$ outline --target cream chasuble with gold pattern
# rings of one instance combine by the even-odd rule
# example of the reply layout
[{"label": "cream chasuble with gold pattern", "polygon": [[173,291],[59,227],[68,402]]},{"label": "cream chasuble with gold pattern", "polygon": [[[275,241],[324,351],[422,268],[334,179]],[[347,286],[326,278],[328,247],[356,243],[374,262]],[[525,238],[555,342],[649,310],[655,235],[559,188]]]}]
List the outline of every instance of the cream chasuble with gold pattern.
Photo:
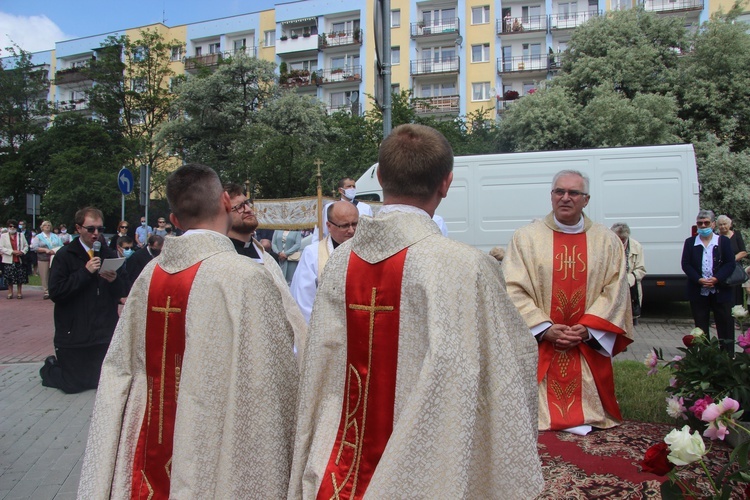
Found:
[{"label": "cream chasuble with gold pattern", "polygon": [[622,244],[611,230],[584,217],[583,234],[563,234],[555,224],[553,214],[516,231],[503,260],[503,269],[509,294],[530,328],[544,323],[579,324],[614,335],[614,340],[609,349],[595,350],[584,344],[565,350],[557,350],[549,341],[539,343],[539,430],[564,429],[582,425],[607,428],[617,425],[621,419],[614,393],[611,358],[632,342],[632,320]]},{"label": "cream chasuble with gold pattern", "polygon": [[504,290],[501,273],[494,259],[466,245],[445,238],[427,214],[396,212],[361,218],[355,236],[336,250],[328,260],[314,305],[303,366],[293,467],[288,498],[533,498],[542,490],[543,482],[536,444],[536,344]]},{"label": "cream chasuble with gold pattern", "polygon": [[[78,493],[80,498],[128,498],[138,471],[134,471],[134,460],[144,424],[151,428],[144,444],[148,448],[153,431],[155,443],[162,445],[168,440],[166,433],[159,444],[158,431],[168,431],[166,423],[173,419],[173,443],[170,460],[161,478],[169,478],[169,498],[282,498],[286,493],[291,464],[298,377],[298,370],[293,352],[294,335],[279,288],[269,272],[249,258],[237,254],[229,238],[208,230],[165,239],[162,255],[147,265],[132,288],[102,368]],[[192,285],[187,288],[187,304],[176,307],[177,288],[162,289],[164,303],[154,304],[155,324],[171,335],[176,321],[185,318],[184,353],[156,353],[157,376],[152,384],[147,373],[147,309],[150,285],[157,265],[167,273],[178,276],[197,265]],[[160,413],[162,394],[177,400],[171,418],[166,404]],[[146,473],[149,483],[138,484],[147,492],[156,474]],[[165,377],[159,378],[163,360]]]}]

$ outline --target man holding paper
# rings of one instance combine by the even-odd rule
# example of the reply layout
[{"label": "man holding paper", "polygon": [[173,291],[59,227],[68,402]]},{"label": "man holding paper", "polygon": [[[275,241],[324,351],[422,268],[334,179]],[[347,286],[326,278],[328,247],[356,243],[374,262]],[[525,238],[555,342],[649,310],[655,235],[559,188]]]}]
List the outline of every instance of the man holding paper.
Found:
[{"label": "man holding paper", "polygon": [[40,371],[43,386],[59,388],[67,393],[76,393],[97,387],[102,364],[119,317],[118,312],[119,299],[127,294],[125,280],[118,278],[118,272],[111,270],[101,270],[103,259],[116,258],[117,254],[97,241],[104,228],[102,224],[103,216],[101,211],[91,206],[78,211],[75,216],[76,227],[80,236],[57,252],[51,264],[49,283],[49,297],[55,304],[54,314],[55,328],[55,355],[48,357]]}]

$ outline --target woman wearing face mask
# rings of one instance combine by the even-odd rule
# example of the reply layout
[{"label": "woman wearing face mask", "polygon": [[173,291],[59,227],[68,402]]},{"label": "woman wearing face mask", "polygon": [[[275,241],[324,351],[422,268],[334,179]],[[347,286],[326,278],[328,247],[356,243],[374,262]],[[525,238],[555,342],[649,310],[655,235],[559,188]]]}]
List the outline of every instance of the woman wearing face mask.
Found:
[{"label": "woman wearing face mask", "polygon": [[17,299],[22,299],[22,285],[28,283],[28,278],[27,269],[22,261],[22,257],[28,252],[29,247],[25,237],[17,228],[17,220],[11,219],[7,221],[8,232],[0,235],[0,253],[2,254],[3,274],[8,286],[9,293],[7,299],[13,299],[13,285],[17,285]]},{"label": "woman wearing face mask", "polygon": [[70,243],[72,239],[70,234],[68,234],[67,229],[65,224],[60,224],[59,229],[60,233],[59,237],[64,246]]},{"label": "woman wearing face mask", "polygon": [[682,268],[687,277],[687,293],[690,303],[695,325],[709,335],[709,315],[713,312],[718,337],[722,341],[722,348],[730,352],[734,352],[734,325],[731,313],[734,298],[731,287],[723,284],[735,268],[735,257],[728,237],[714,234],[715,218],[714,213],[709,210],[701,210],[696,217],[697,236],[687,238],[684,245],[682,257]]},{"label": "woman wearing face mask", "polygon": [[55,253],[56,249],[62,246],[62,243],[57,235],[51,232],[52,226],[48,220],[41,223],[41,232],[33,238],[31,247],[36,250],[38,259],[38,266],[41,284],[44,294],[43,299],[49,299],[48,288],[48,282],[50,263],[52,257]]}]

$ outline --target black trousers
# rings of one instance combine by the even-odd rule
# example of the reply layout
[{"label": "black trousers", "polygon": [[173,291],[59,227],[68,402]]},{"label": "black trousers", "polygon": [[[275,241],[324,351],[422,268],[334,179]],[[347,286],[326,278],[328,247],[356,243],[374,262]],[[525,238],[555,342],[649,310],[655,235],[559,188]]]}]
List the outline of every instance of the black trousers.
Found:
[{"label": "black trousers", "polygon": [[707,296],[702,296],[698,299],[690,300],[690,303],[695,325],[702,330],[708,335],[709,331],[709,325],[710,313],[713,312],[718,337],[722,341],[722,349],[726,350],[730,352],[734,352],[734,321],[731,314],[731,310],[733,306],[733,301],[725,302],[718,302],[716,294],[710,294]]},{"label": "black trousers", "polygon": [[46,363],[39,372],[42,378],[42,385],[60,389],[66,393],[71,394],[97,388],[103,361],[108,349],[108,344],[97,345],[78,348],[55,348],[57,362],[50,365]]}]

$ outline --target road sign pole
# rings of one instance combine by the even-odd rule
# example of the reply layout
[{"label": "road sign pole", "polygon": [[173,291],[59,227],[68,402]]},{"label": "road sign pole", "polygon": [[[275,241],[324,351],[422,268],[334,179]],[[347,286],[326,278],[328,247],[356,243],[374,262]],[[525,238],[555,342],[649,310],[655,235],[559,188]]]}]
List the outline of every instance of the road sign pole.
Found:
[{"label": "road sign pole", "polygon": [[[125,219],[125,196],[123,193],[121,196],[121,221],[124,221]],[[118,229],[119,232],[119,226],[117,229]]]}]

